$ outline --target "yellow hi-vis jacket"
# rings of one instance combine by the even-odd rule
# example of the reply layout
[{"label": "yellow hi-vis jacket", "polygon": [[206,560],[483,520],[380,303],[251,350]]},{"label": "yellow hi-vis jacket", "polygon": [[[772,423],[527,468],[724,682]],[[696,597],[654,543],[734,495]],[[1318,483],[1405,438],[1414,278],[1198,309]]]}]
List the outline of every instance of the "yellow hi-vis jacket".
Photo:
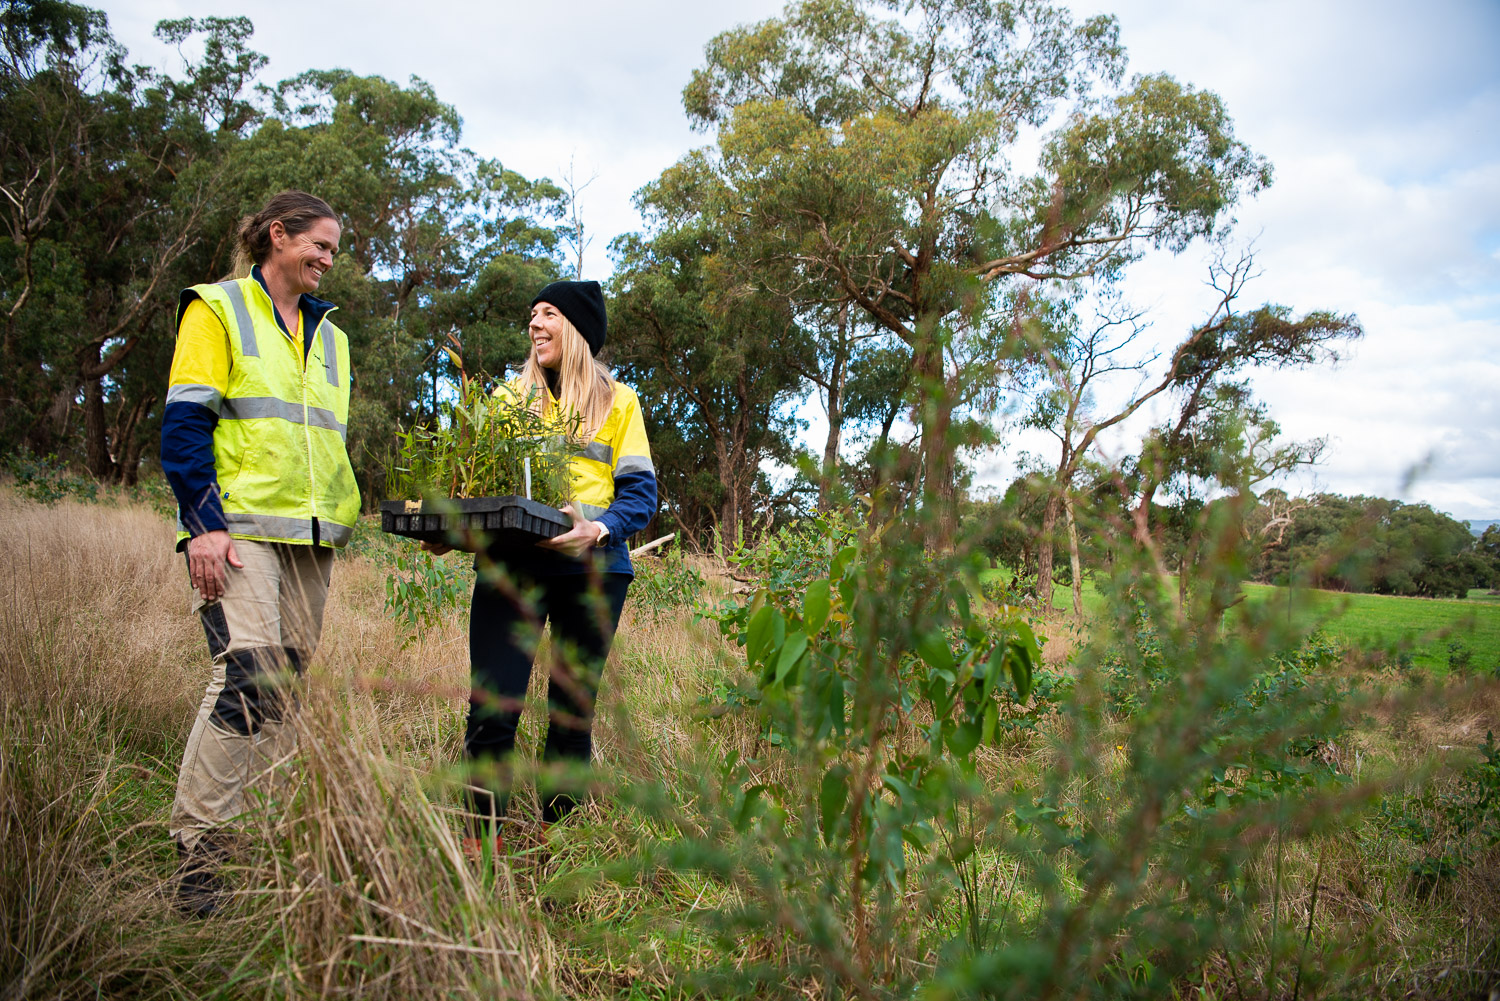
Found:
[{"label": "yellow hi-vis jacket", "polygon": [[229,359],[227,383],[207,374],[215,369],[212,359],[203,359],[203,381],[193,382],[194,359],[177,359],[168,398],[205,405],[219,416],[213,432],[213,453],[226,526],[233,538],[312,545],[316,518],[320,544],[341,547],[349,541],[360,510],[360,496],[345,445],[352,378],[347,336],[323,315],[305,354],[302,337],[282,331],[265,288],[251,277],[214,284],[197,285],[184,291],[176,318],[179,331],[187,308],[196,297],[209,307],[225,329]]}]

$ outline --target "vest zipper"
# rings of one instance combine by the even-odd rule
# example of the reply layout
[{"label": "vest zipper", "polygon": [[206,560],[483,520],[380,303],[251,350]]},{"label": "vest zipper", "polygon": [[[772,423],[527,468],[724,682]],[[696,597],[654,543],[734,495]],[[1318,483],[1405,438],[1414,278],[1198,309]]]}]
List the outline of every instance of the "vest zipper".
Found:
[{"label": "vest zipper", "polygon": [[313,466],[313,453],[309,420],[307,373],[310,350],[313,339],[317,337],[323,321],[321,320],[310,337],[304,341],[302,353],[301,377],[302,401],[304,410],[303,419],[304,436],[306,445],[308,481],[308,504],[311,517],[310,528],[317,519],[316,501],[315,496],[316,484]]}]

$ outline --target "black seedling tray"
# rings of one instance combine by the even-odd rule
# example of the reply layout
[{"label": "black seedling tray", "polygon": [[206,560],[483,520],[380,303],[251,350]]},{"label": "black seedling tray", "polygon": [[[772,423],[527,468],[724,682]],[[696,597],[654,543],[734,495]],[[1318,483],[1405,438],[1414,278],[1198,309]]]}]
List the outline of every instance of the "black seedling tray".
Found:
[{"label": "black seedling tray", "polygon": [[566,514],[548,505],[516,495],[418,501],[386,501],[381,504],[382,531],[421,541],[447,544],[469,552],[494,545],[519,549],[565,533],[572,528],[572,521]]}]

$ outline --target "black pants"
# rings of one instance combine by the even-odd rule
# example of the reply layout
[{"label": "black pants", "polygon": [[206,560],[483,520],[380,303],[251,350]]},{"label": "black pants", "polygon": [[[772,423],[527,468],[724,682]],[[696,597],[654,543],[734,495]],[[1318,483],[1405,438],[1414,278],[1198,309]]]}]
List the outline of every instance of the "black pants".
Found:
[{"label": "black pants", "polygon": [[[470,623],[471,693],[464,754],[475,766],[468,798],[473,834],[482,834],[492,819],[504,815],[509,795],[509,776],[506,761],[512,752],[542,624],[551,623],[552,650],[547,698],[549,712],[542,760],[587,763],[592,755],[591,730],[599,681],[631,580],[630,575],[609,573],[550,576],[516,581],[521,596],[533,589],[539,594],[528,613],[516,596],[479,580],[473,592]],[[576,807],[576,798],[564,790],[542,795],[542,820],[552,823]]]}]

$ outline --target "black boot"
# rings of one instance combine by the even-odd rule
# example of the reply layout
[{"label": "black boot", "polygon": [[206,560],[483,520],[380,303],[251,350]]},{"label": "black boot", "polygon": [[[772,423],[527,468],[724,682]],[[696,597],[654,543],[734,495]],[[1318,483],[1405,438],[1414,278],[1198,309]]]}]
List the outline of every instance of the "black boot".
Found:
[{"label": "black boot", "polygon": [[189,917],[205,919],[218,911],[229,891],[220,870],[226,856],[224,852],[213,845],[204,836],[191,849],[178,840],[176,844],[180,861],[176,876],[175,904],[180,912]]}]

